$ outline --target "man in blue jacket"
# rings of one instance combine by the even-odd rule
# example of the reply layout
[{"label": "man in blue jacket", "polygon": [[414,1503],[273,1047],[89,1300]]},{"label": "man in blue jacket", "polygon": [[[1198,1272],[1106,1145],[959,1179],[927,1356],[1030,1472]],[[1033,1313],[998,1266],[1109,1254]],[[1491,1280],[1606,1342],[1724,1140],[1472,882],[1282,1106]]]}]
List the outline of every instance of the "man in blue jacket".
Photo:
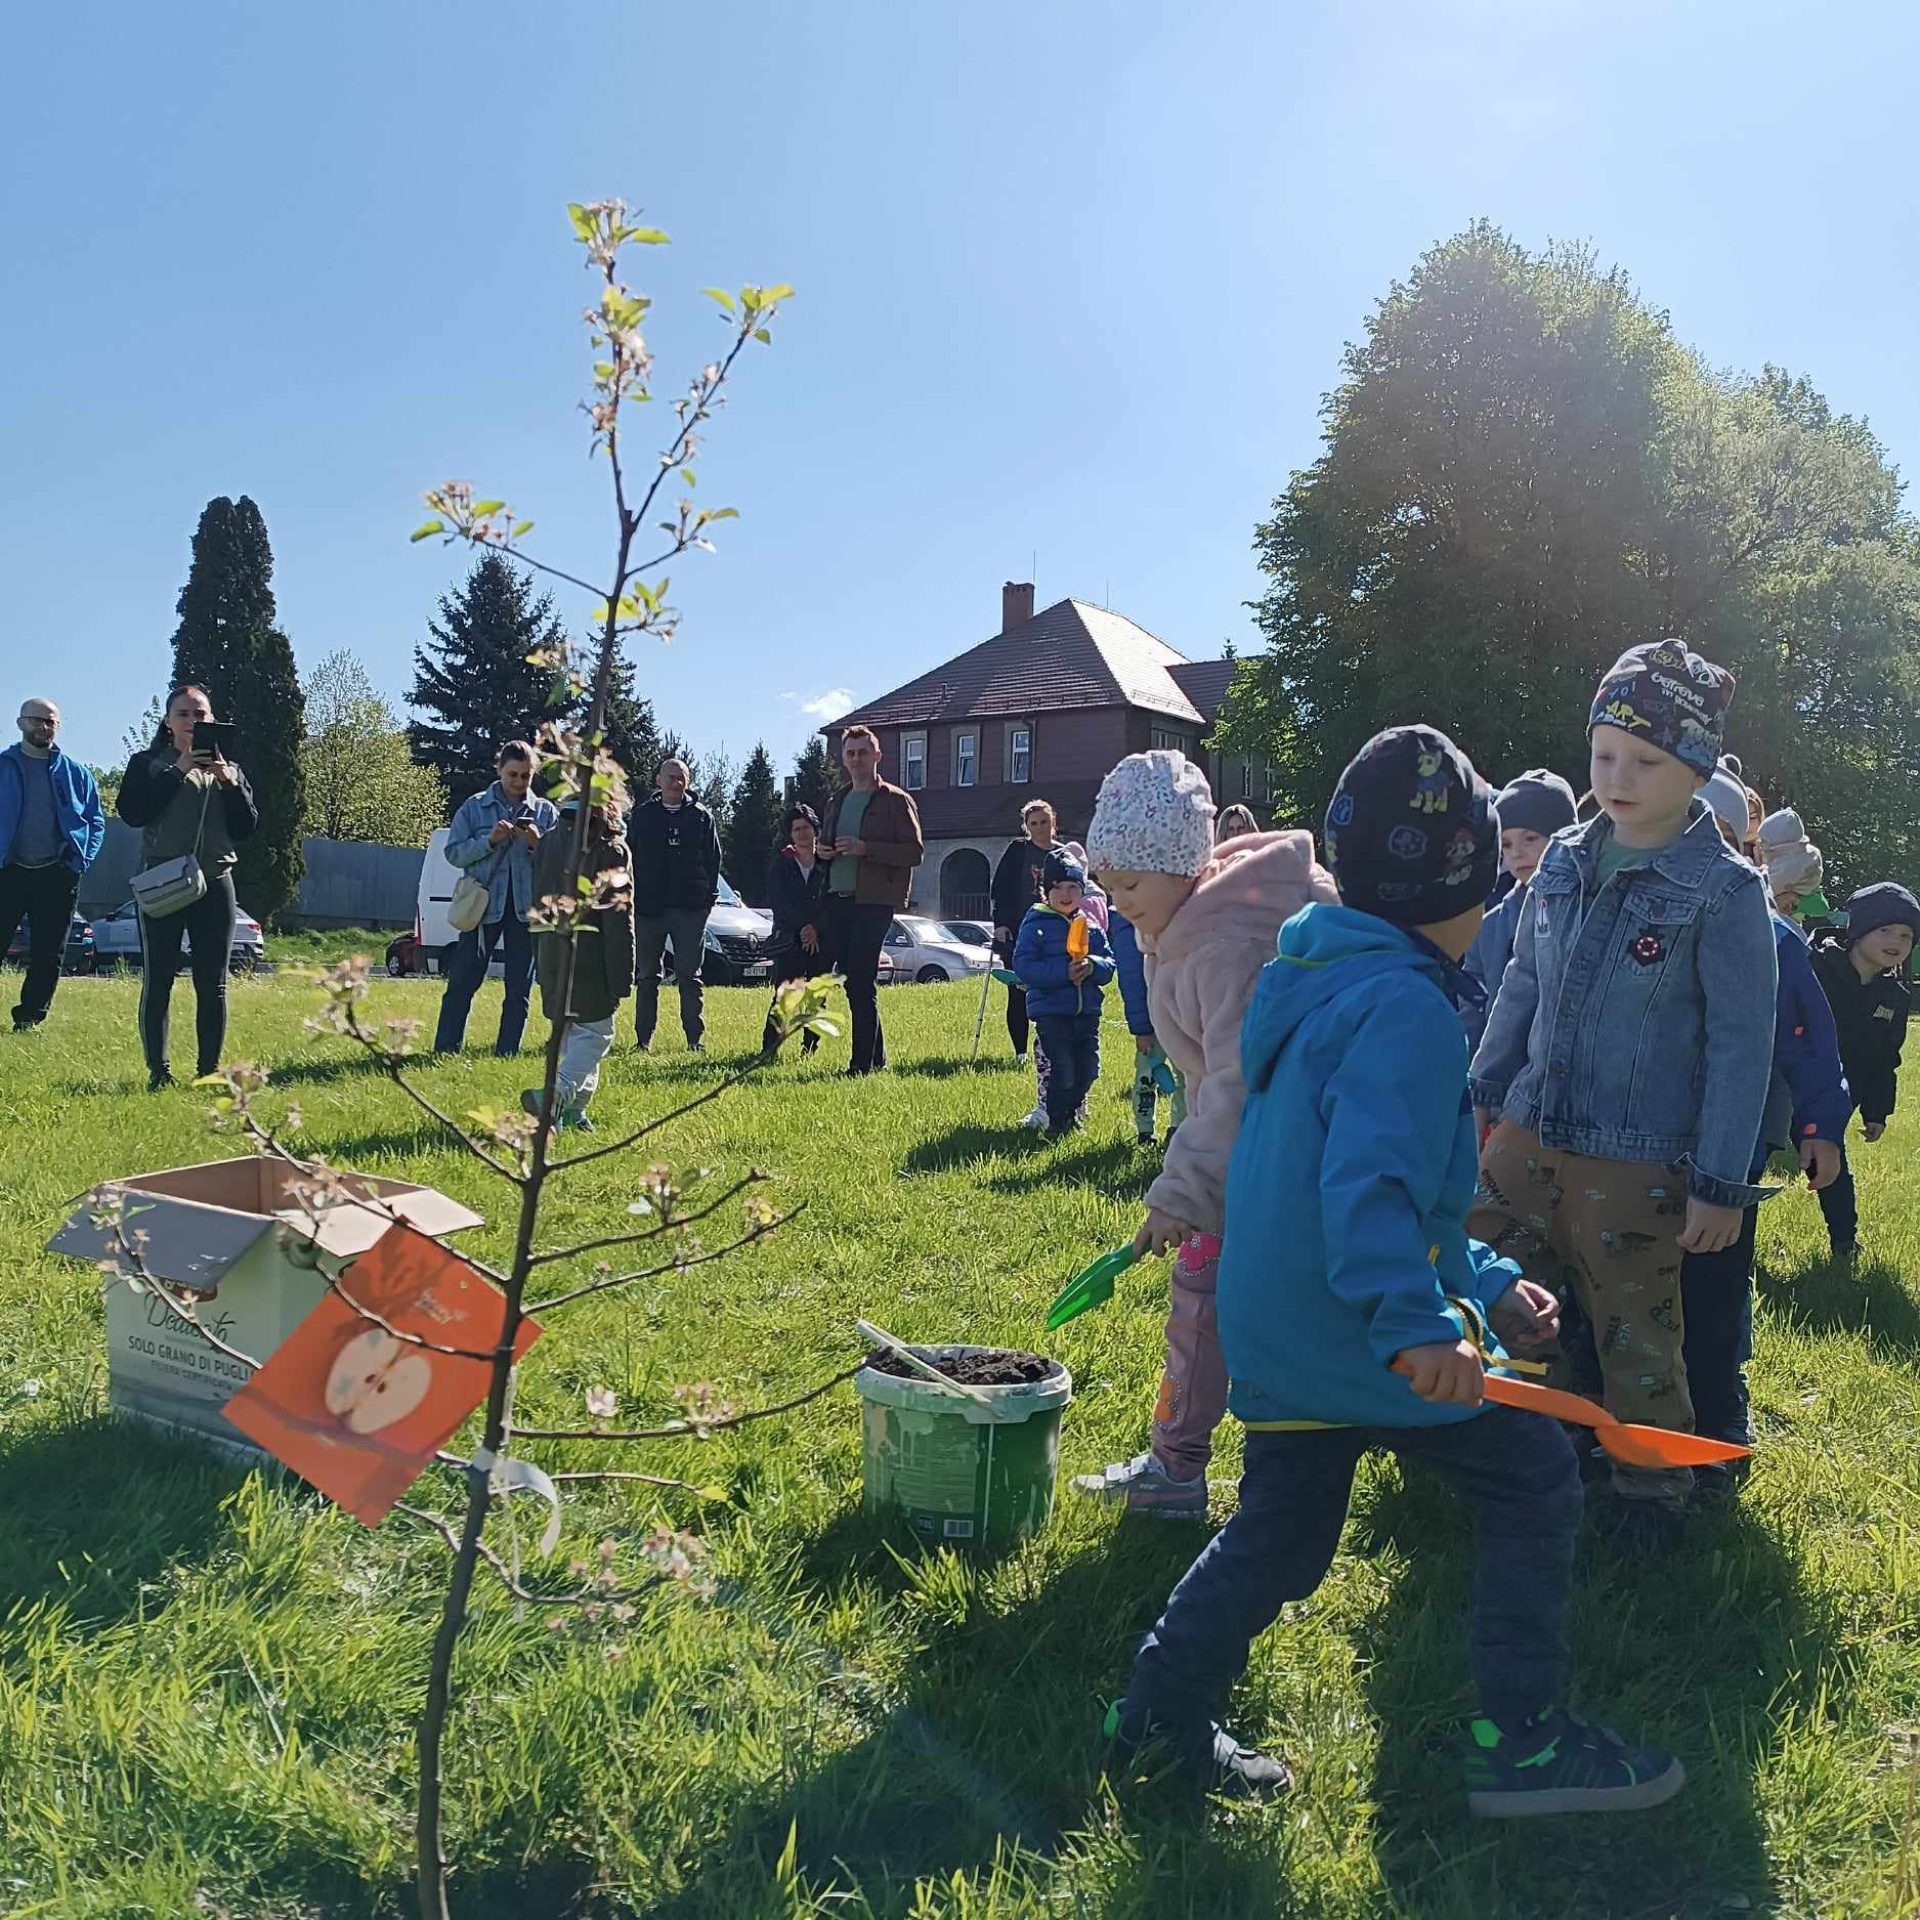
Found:
[{"label": "man in blue jacket", "polygon": [[102,804],[92,772],[57,748],[60,713],[52,702],[32,697],[23,703],[17,720],[22,740],[0,754],[0,956],[10,945],[24,917],[29,931],[29,953],[20,999],[12,1013],[15,1031],[25,1031],[45,1021],[56,989],[80,879],[100,851],[106,829]]},{"label": "man in blue jacket", "polygon": [[1286,923],[1248,1009],[1242,1041],[1247,1096],[1228,1174],[1217,1309],[1233,1412],[1248,1428],[1238,1510],[1181,1581],[1145,1642],[1109,1727],[1128,1773],[1167,1771],[1188,1787],[1258,1795],[1290,1784],[1285,1765],[1240,1746],[1218,1720],[1256,1636],[1322,1581],[1339,1543],[1358,1459],[1373,1446],[1425,1463],[1448,1482],[1473,1513],[1480,1557],[1469,1646],[1478,1702],[1465,1753],[1469,1811],[1482,1817],[1637,1809],[1667,1800],[1684,1782],[1678,1760],[1633,1748],[1567,1713],[1564,1622],[1582,1493],[1571,1445],[1555,1421],[1483,1401],[1486,1370],[1505,1361],[1494,1334],[1541,1344],[1557,1323],[1554,1299],[1465,1232],[1477,1167],[1465,1038],[1453,999],[1493,876],[1499,827],[1488,788],[1449,738],[1425,726],[1377,734],[1344,772],[1327,816],[1322,847],[1344,904],[1312,903]]}]

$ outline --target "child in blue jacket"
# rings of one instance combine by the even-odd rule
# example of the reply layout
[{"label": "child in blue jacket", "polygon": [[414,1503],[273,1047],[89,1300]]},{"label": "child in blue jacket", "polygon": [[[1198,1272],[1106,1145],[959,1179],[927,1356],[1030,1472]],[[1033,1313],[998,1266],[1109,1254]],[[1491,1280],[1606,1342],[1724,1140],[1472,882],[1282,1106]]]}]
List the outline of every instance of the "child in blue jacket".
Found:
[{"label": "child in blue jacket", "polygon": [[[1049,1064],[1046,1098],[1049,1137],[1058,1137],[1075,1130],[1078,1113],[1098,1079],[1101,996],[1115,969],[1105,933],[1081,911],[1086,882],[1085,866],[1063,847],[1048,853],[1043,872],[1044,900],[1027,911],[1017,935],[1013,962]],[[1087,954],[1076,959],[1069,951],[1069,936],[1076,924],[1085,930]]]},{"label": "child in blue jacket", "polygon": [[[1854,1100],[1842,1065],[1837,1028],[1804,937],[1792,921],[1775,910],[1773,928],[1778,965],[1772,1079],[1749,1179],[1759,1182],[1771,1149],[1792,1147],[1814,1191],[1824,1197],[1843,1171],[1843,1140]],[[1718,1252],[1686,1253],[1681,1264],[1685,1365],[1698,1432],[1743,1446],[1753,1443],[1745,1368],[1751,1356],[1753,1285],[1758,1203],[1747,1207],[1737,1240]],[[1737,850],[1748,812],[1744,786],[1723,768],[1710,779],[1701,793],[1718,820],[1723,840]],[[1696,1468],[1696,1484],[1724,1487],[1730,1483],[1724,1468],[1712,1476]]]},{"label": "child in blue jacket", "polygon": [[1486,1367],[1504,1359],[1488,1327],[1533,1344],[1552,1336],[1554,1299],[1466,1234],[1476,1161],[1464,1035],[1450,994],[1493,878],[1499,829],[1488,789],[1452,742],[1429,727],[1399,727],[1374,737],[1344,772],[1327,816],[1323,845],[1344,904],[1313,903],[1286,923],[1246,1016],[1242,1046],[1248,1092],[1228,1177],[1217,1306],[1234,1412],[1248,1427],[1238,1510],[1181,1581],[1140,1651],[1126,1695],[1108,1718],[1122,1763],[1244,1796],[1287,1786],[1285,1765],[1239,1746],[1217,1720],[1256,1635],[1321,1582],[1338,1545],[1358,1459],[1376,1445],[1433,1467],[1474,1512],[1480,1560],[1470,1641],[1478,1704],[1466,1753],[1469,1811],[1487,1817],[1651,1807],[1673,1796],[1685,1778],[1676,1758],[1631,1748],[1566,1712],[1564,1620],[1582,1492],[1571,1446],[1557,1422],[1483,1401]]},{"label": "child in blue jacket", "polygon": [[1138,1144],[1148,1147],[1155,1142],[1158,1098],[1163,1091],[1170,1099],[1169,1143],[1185,1116],[1185,1089],[1182,1079],[1156,1038],[1152,1022],[1143,957],[1132,924],[1116,909],[1109,908],[1108,931],[1127,1027],[1134,1041],[1136,1056],[1131,1102]]}]

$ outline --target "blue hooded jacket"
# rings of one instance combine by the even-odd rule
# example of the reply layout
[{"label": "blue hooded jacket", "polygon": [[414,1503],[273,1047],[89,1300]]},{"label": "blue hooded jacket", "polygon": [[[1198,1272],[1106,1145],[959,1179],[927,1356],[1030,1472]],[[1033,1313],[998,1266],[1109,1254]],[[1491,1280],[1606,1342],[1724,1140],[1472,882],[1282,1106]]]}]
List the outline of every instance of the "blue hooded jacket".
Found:
[{"label": "blue hooded jacket", "polygon": [[1128,1031],[1131,1035],[1152,1037],[1153,1031],[1143,959],[1134,928],[1124,915],[1110,908],[1108,931]]},{"label": "blue hooded jacket", "polygon": [[1403,1349],[1460,1339],[1469,1326],[1455,1299],[1482,1313],[1521,1276],[1464,1230],[1477,1182],[1477,1146],[1466,1091],[1466,1040],[1437,963],[1387,921],[1347,907],[1314,902],[1280,928],[1278,958],[1264,969],[1242,1027],[1242,1061],[1248,1093],[1225,1187],[1226,1232],[1218,1272],[1218,1316],[1233,1413],[1248,1425],[1424,1427],[1471,1419],[1480,1409],[1426,1403],[1390,1365]]},{"label": "blue hooded jacket", "polygon": [[1116,971],[1106,936],[1094,921],[1086,919],[1092,972],[1078,985],[1069,980],[1070,957],[1066,945],[1068,928],[1075,917],[1063,914],[1043,902],[1027,910],[1018,932],[1012,965],[1026,993],[1029,1015],[1037,1018],[1098,1012],[1103,987]]},{"label": "blue hooded jacket", "polygon": [[1794,1144],[1809,1136],[1841,1144],[1854,1103],[1841,1062],[1836,1024],[1803,935],[1793,922],[1775,912],[1773,920],[1779,971],[1774,1048],[1774,1068],[1757,1159],[1764,1159],[1766,1148]]},{"label": "blue hooded jacket", "polygon": [[[65,754],[56,744],[49,752],[48,769],[57,827],[64,840],[61,859],[71,871],[84,873],[97,858],[105,837],[105,818],[97,784],[89,768]],[[11,852],[22,809],[26,754],[18,742],[0,753],[0,865],[4,865]]]}]

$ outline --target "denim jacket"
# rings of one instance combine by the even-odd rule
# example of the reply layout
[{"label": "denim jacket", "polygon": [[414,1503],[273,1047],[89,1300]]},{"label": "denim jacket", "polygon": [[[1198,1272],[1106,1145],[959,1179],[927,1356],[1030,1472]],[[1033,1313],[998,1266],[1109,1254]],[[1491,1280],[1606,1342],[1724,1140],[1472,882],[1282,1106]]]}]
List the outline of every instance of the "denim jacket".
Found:
[{"label": "denim jacket", "polygon": [[560,815],[554,803],[530,792],[522,803],[510,802],[497,781],[463,802],[454,815],[445,853],[450,863],[482,880],[488,886],[489,900],[484,924],[491,926],[505,919],[510,891],[515,918],[524,922],[534,898],[533,849],[519,836],[510,842],[504,859],[500,848],[487,844],[494,826],[523,810],[526,822],[534,826],[543,837],[557,825]]},{"label": "denim jacket", "polygon": [[1747,1179],[1765,1105],[1773,1061],[1777,962],[1769,901],[1757,871],[1726,848],[1706,803],[1694,802],[1686,831],[1653,861],[1597,882],[1597,857],[1612,829],[1605,816],[1555,836],[1529,886],[1512,953],[1472,1067],[1472,1097],[1564,1152],[1686,1167],[1691,1195],[1713,1205],[1746,1206],[1764,1194]]}]

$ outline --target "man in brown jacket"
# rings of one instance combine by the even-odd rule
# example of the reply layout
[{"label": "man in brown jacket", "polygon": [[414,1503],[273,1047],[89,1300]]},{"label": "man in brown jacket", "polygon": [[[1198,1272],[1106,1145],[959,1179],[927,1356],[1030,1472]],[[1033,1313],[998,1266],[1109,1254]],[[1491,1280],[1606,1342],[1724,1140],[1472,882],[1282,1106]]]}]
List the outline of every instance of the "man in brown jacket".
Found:
[{"label": "man in brown jacket", "polygon": [[850,785],[829,802],[818,851],[828,861],[827,904],[833,954],[844,976],[852,1030],[850,1074],[861,1075],[886,1066],[885,1041],[877,1007],[876,976],[880,951],[894,916],[907,905],[913,872],[923,856],[924,841],[915,803],[909,793],[879,777],[879,740],[869,728],[855,724],[842,736],[841,759]]}]

